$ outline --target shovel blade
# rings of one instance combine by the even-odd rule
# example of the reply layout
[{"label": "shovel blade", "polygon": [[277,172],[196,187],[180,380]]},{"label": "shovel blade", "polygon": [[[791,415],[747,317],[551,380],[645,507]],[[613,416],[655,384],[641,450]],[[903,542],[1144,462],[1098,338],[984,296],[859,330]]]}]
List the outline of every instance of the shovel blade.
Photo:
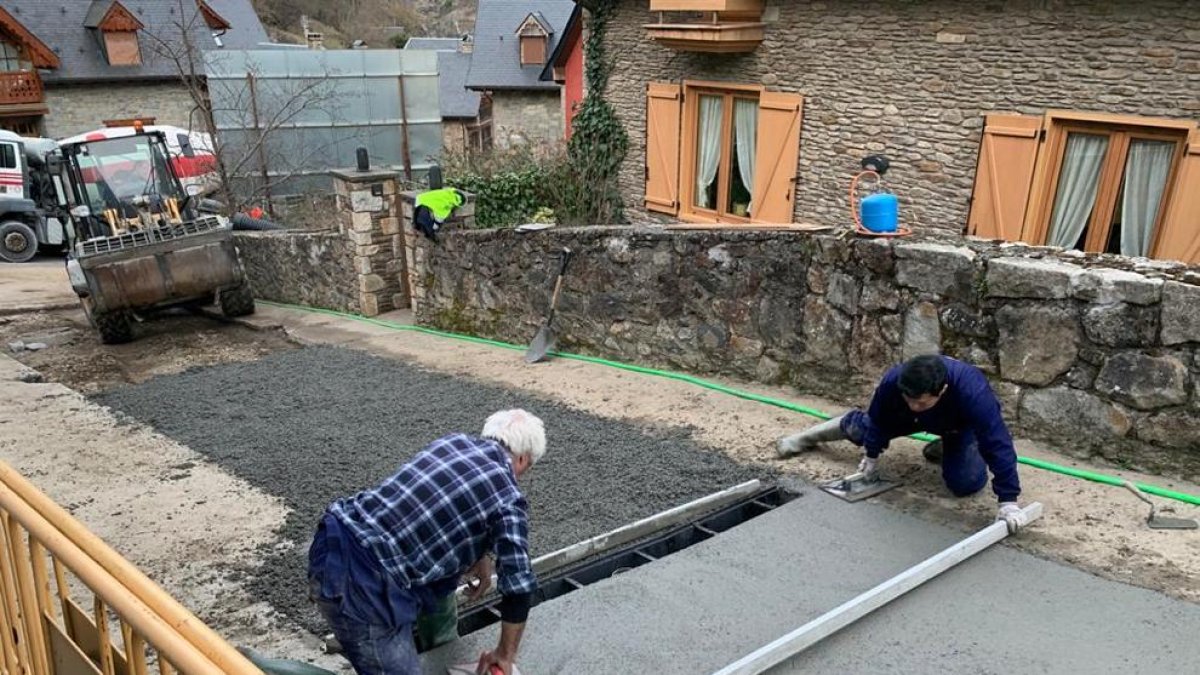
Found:
[{"label": "shovel blade", "polygon": [[1155,516],[1147,521],[1150,528],[1155,529],[1190,530],[1200,528],[1200,525],[1194,520],[1183,518]]},{"label": "shovel blade", "polygon": [[537,334],[527,351],[525,357],[526,363],[535,363],[544,359],[553,348],[555,340],[553,332],[548,325],[542,327]]}]

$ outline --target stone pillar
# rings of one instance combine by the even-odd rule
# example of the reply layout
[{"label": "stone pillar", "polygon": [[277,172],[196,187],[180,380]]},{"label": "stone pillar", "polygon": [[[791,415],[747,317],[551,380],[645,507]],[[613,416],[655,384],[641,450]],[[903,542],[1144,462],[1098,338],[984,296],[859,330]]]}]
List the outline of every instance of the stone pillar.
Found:
[{"label": "stone pillar", "polygon": [[[413,191],[400,192],[400,217],[405,275],[405,289],[414,313],[425,296],[425,284],[426,246],[433,244],[412,226],[417,192]],[[442,232],[457,229],[474,229],[476,225],[475,212],[475,194],[465,192],[466,202],[454,212],[441,227]]]},{"label": "stone pillar", "polygon": [[390,170],[371,170],[363,172],[348,169],[331,171],[336,189],[339,232],[353,243],[361,311],[364,316],[374,316],[393,309],[407,308],[409,304],[404,285],[404,260],[397,201],[398,173]]}]

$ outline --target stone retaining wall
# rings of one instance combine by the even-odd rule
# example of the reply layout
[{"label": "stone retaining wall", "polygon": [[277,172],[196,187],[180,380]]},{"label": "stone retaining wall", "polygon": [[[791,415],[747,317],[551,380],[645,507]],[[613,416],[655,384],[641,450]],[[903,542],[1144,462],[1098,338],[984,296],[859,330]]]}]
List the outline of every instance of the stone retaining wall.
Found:
[{"label": "stone retaining wall", "polygon": [[864,404],[882,370],[905,357],[937,350],[975,364],[989,374],[1011,422],[1022,433],[1129,464],[1195,477],[1200,469],[1200,273],[1172,263],[1087,256],[1052,249],[951,238],[899,242],[774,232],[590,228],[521,235],[510,230],[446,232],[437,246],[418,240],[422,297],[416,308],[420,323],[520,343],[530,340],[548,307],[557,251],[565,244],[577,253],[565,282],[556,321],[563,348],[648,365],[794,385],[804,391]]},{"label": "stone retaining wall", "polygon": [[354,266],[354,253],[350,240],[335,231],[318,232],[296,231],[269,231],[265,232],[239,232],[234,236],[240,256],[256,297],[267,300],[351,312],[361,312],[358,288],[358,276]]}]

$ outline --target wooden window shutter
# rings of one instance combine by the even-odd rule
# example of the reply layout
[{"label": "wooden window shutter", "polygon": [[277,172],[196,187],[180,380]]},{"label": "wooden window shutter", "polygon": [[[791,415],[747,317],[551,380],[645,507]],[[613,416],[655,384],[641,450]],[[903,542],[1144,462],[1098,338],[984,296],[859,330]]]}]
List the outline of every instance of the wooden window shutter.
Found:
[{"label": "wooden window shutter", "polygon": [[759,111],[757,123],[756,155],[751,215],[753,222],[789,224],[793,222],[803,104],[803,97],[796,94],[772,92],[761,92],[759,100]]},{"label": "wooden window shutter", "polygon": [[1159,231],[1155,248],[1152,254],[1154,258],[1175,260],[1191,264],[1200,263],[1200,130],[1192,130],[1174,181],[1168,194],[1169,202]]},{"label": "wooden window shutter", "polygon": [[677,215],[679,211],[679,194],[682,88],[678,83],[649,83],[647,90],[647,119],[646,123],[645,206],[647,210]]},{"label": "wooden window shutter", "polygon": [[977,237],[1017,241],[1022,238],[1022,231],[1040,145],[1043,119],[1039,117],[1005,114],[988,114],[985,119],[968,222],[968,233]]},{"label": "wooden window shutter", "polygon": [[135,31],[109,31],[103,33],[104,40],[109,64],[113,66],[136,66],[142,63],[137,35]]}]

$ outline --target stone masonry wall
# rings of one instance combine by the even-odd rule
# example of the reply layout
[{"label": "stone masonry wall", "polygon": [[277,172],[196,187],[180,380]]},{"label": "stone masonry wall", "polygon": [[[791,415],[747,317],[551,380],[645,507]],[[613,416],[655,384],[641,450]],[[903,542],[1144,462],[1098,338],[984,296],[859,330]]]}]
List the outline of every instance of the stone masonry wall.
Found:
[{"label": "stone masonry wall", "polygon": [[494,135],[494,143],[499,147],[507,147],[519,144],[523,141],[534,144],[562,142],[564,130],[560,96],[558,90],[548,91],[497,91],[492,94],[492,108]]},{"label": "stone masonry wall", "polygon": [[643,25],[657,20],[644,0],[622,0],[609,28],[607,51],[615,63],[605,97],[613,103],[630,134],[630,149],[620,177],[631,221],[649,220],[642,206],[644,191],[646,84],[653,81],[712,80],[765,85],[768,89],[804,94],[795,219],[844,225],[847,218],[846,190],[862,156],[881,152],[893,159],[888,185],[901,196],[905,217],[919,226],[961,231],[966,223],[984,113],[991,112],[1039,114],[1056,109],[1192,118],[1200,114],[1200,2],[1185,0],[999,0],[965,3],[960,0],[878,0],[874,2],[767,0],[765,41],[751,54],[698,54],[667,49],[650,40]]},{"label": "stone masonry wall", "polygon": [[338,216],[338,231],[352,243],[361,312],[367,316],[374,316],[392,310],[408,307],[408,296],[405,290],[404,252],[400,229],[397,173],[384,170],[371,170],[363,172],[352,170],[333,170]]},{"label": "stone masonry wall", "polygon": [[103,120],[139,117],[154,117],[157,124],[201,128],[201,119],[191,119],[194,105],[185,88],[177,82],[169,82],[134,84],[111,82],[99,84],[73,85],[49,84],[46,89],[46,101],[50,113],[44,117],[45,131],[48,137],[61,138],[75,135],[103,127]]},{"label": "stone masonry wall", "polygon": [[238,232],[235,237],[240,257],[256,297],[262,299],[349,312],[360,312],[357,272],[354,267],[354,252],[350,240],[336,231],[314,232],[282,231]]},{"label": "stone masonry wall", "polygon": [[566,244],[577,253],[565,281],[556,321],[564,349],[637,363],[785,384],[864,406],[881,372],[908,356],[939,351],[977,365],[988,374],[1016,430],[1083,453],[1098,453],[1113,460],[1192,477],[1200,476],[1200,273],[1171,263],[1082,256],[1046,248],[954,238],[899,242],[758,231],[672,231],[660,229],[585,228],[521,235],[510,230],[448,232],[436,247],[421,239],[418,275],[426,280],[416,314],[420,323],[524,344],[533,336],[548,307],[557,251]]}]

